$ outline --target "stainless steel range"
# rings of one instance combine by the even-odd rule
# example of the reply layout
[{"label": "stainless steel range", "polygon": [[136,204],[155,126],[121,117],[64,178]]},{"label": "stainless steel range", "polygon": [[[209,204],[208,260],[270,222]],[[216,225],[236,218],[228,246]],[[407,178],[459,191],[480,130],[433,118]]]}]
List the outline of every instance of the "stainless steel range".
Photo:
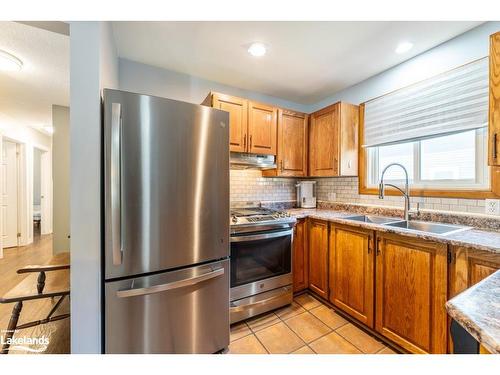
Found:
[{"label": "stainless steel range", "polygon": [[293,230],[296,220],[287,213],[260,207],[255,204],[231,208],[231,256],[230,260],[231,270],[230,283],[231,287],[230,298],[230,318],[231,324],[291,303],[293,298],[292,283],[292,254]]}]

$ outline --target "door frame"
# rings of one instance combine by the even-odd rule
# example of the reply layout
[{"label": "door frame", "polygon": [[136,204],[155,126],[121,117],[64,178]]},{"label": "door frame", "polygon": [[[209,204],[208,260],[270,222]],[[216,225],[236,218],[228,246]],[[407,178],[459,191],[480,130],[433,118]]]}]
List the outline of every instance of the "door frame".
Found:
[{"label": "door frame", "polygon": [[[42,197],[41,204],[41,235],[49,234],[53,231],[52,208],[52,158],[51,151],[45,147],[37,145],[34,145],[34,149],[38,149],[41,153],[40,159],[41,189],[40,189]],[[32,212],[30,216],[34,216]]]},{"label": "door frame", "polygon": [[[16,164],[17,172],[17,216],[17,233],[22,233],[22,208],[21,204],[23,176],[22,163],[23,152],[26,150],[22,148],[22,144],[15,139],[8,137],[4,136],[0,133],[0,157],[2,157],[3,149],[3,142],[10,142],[16,144],[17,150]],[[0,258],[3,258],[3,234],[2,230],[3,226],[3,215],[0,215]],[[21,246],[21,237],[17,237],[17,243],[16,247]],[[0,175],[0,184],[3,184],[3,178],[4,174],[3,171]]]},{"label": "door frame", "polygon": [[[11,137],[5,136],[0,130],[0,153],[2,150],[4,140],[16,143],[19,147],[18,168],[18,229],[21,234],[18,240],[18,246],[25,246],[33,242],[33,152],[35,148],[42,151],[42,156],[45,155],[44,162],[41,166],[41,172],[46,180],[47,204],[46,215],[47,233],[52,233],[52,154],[51,149],[40,144],[36,143],[27,143]],[[3,227],[3,220],[0,216],[0,258],[3,258],[3,244],[1,238],[1,231]],[[0,175],[0,183],[2,183],[3,176]]]}]

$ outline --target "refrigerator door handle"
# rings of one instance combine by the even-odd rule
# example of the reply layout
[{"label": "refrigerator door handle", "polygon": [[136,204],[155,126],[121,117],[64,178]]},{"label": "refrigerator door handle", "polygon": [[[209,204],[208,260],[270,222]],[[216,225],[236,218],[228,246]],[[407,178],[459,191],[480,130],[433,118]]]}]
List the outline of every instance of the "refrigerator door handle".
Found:
[{"label": "refrigerator door handle", "polygon": [[200,275],[179,280],[164,284],[141,288],[130,289],[124,290],[120,290],[116,292],[117,297],[122,298],[128,297],[148,295],[181,288],[194,285],[210,279],[222,276],[224,273],[224,268],[220,268]]},{"label": "refrigerator door handle", "polygon": [[118,265],[122,264],[122,259],[123,255],[121,235],[121,149],[121,135],[122,129],[121,103],[112,103],[111,126],[110,165],[110,186],[111,218],[111,245],[112,249],[113,265]]}]

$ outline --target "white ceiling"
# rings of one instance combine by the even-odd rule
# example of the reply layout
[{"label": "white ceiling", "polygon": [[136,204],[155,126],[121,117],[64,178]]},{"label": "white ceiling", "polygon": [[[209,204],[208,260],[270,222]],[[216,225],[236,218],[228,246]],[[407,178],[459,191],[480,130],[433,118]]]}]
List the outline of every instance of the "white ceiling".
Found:
[{"label": "white ceiling", "polygon": [[40,129],[44,126],[51,126],[52,120],[52,104],[69,106],[69,36],[14,22],[0,22],[0,48],[16,56],[23,61],[23,67],[21,71],[15,72],[0,71],[0,113],[3,119],[19,125],[34,127]]},{"label": "white ceiling", "polygon": [[[120,57],[211,80],[221,83],[278,97],[303,104],[311,104],[400,63],[480,24],[482,22],[113,22],[113,29],[118,51]],[[248,43],[259,41],[269,45],[268,55],[260,58],[251,57],[247,52]],[[407,53],[399,55],[393,52],[400,41],[411,41],[415,47]]]}]

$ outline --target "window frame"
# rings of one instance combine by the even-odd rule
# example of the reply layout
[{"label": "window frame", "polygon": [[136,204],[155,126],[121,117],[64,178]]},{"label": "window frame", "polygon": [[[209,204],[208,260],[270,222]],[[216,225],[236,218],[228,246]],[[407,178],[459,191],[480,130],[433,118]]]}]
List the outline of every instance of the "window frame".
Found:
[{"label": "window frame", "polygon": [[[478,189],[461,187],[457,188],[450,187],[436,188],[430,188],[410,186],[410,195],[424,197],[439,197],[456,198],[475,199],[498,198],[500,195],[500,167],[488,167],[490,172],[489,183],[489,188],[486,189],[482,188]],[[358,157],[359,163],[359,194],[366,195],[378,195],[378,187],[368,186],[368,158],[367,154],[368,150],[362,147],[364,138],[364,123],[365,103],[361,103],[359,107]],[[400,195],[400,192],[391,187],[386,187],[386,195]]]}]

